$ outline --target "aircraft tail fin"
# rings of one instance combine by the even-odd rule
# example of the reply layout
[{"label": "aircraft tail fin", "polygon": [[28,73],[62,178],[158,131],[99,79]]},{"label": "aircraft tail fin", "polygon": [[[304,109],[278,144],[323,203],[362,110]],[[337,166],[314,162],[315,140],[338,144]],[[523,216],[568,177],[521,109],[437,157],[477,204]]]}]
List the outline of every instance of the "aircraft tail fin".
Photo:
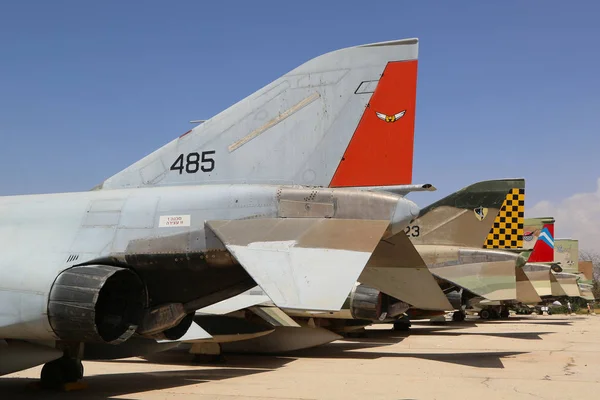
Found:
[{"label": "aircraft tail fin", "polygon": [[501,249],[515,247],[522,247],[523,236],[525,186],[525,179],[500,179],[479,182],[466,187],[422,209],[418,217],[407,227],[405,232],[415,244],[430,245],[448,245],[481,248],[490,248]]},{"label": "aircraft tail fin", "polygon": [[328,187],[386,186],[410,184],[412,180],[413,150],[418,54],[418,39],[406,39],[345,48],[321,55],[303,64],[108,179],[93,189],[107,189],[191,184],[246,183],[295,184]]},{"label": "aircraft tail fin", "polygon": [[544,224],[531,253],[528,260],[530,262],[550,262],[554,261],[554,223],[547,223]]}]

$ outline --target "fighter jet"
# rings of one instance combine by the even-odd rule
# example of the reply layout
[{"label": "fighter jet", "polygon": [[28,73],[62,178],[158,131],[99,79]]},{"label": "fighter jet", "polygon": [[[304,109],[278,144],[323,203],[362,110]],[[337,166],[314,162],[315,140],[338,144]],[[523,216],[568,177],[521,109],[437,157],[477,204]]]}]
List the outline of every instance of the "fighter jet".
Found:
[{"label": "fighter jet", "polygon": [[[203,320],[210,325],[209,331],[216,336],[213,341],[197,341],[184,347],[193,354],[217,354],[222,351],[278,353],[316,346],[341,338],[341,334],[351,333],[374,323],[394,323],[396,329],[403,329],[406,323],[403,317],[406,313],[411,318],[440,315],[454,309],[463,310],[467,301],[474,299],[508,302],[515,300],[518,284],[515,271],[527,261],[520,255],[497,249],[484,249],[484,244],[491,246],[518,246],[522,240],[524,197],[524,179],[505,179],[475,183],[425,208],[404,230],[405,237],[397,235],[379,244],[340,311],[331,312],[278,308],[259,287],[198,311],[195,320],[204,326]],[[438,285],[427,286],[424,276],[412,277],[418,267],[428,267],[437,280]],[[402,257],[384,256],[409,237],[415,246],[402,252]],[[235,338],[232,334],[242,326],[246,335]],[[374,272],[383,279],[371,279]]]},{"label": "fighter jet", "polygon": [[[420,208],[402,196],[412,178],[412,146],[414,130],[418,44],[417,38],[363,45],[330,52],[305,63],[86,192],[0,197],[0,361],[0,375],[46,363],[41,372],[42,384],[56,387],[83,377],[82,359],[124,357],[144,354],[191,339],[210,339],[210,335],[193,321],[195,311],[238,294],[258,285],[278,308],[337,312],[380,243],[399,235],[405,238],[404,229]],[[396,259],[411,244],[397,246]],[[377,272],[370,277],[378,282]],[[381,119],[380,114],[394,117]]]},{"label": "fighter jet", "polygon": [[[554,231],[555,219],[550,217],[534,218],[526,220],[527,227],[526,231],[532,238],[528,241],[534,243],[534,247],[528,262],[523,269],[528,278],[532,283],[542,302],[525,303],[529,305],[536,305],[540,303],[547,305],[566,297],[581,297],[587,300],[594,300],[589,287],[584,283],[580,283],[581,276],[572,272],[565,272],[565,268],[574,272],[573,265],[578,263],[578,244],[576,240],[568,239],[554,239]],[[561,248],[556,248],[555,243]]]},{"label": "fighter jet", "polygon": [[[527,277],[533,285],[537,293],[542,299],[552,294],[551,281],[554,276],[552,273],[552,269],[559,273],[562,270],[560,266],[554,262],[554,225],[555,221],[553,217],[544,217],[526,219],[525,224],[524,249],[529,249],[531,252],[526,265],[522,268]],[[562,290],[557,286],[555,290]]]}]

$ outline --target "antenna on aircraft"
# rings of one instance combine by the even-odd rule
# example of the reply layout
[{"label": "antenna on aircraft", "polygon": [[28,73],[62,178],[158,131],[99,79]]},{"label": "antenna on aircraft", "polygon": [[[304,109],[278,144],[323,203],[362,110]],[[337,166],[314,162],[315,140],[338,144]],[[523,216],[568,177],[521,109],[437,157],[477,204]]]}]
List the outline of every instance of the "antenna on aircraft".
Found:
[{"label": "antenna on aircraft", "polygon": [[193,124],[198,124],[206,122],[208,120],[190,120],[192,121],[188,121]]}]

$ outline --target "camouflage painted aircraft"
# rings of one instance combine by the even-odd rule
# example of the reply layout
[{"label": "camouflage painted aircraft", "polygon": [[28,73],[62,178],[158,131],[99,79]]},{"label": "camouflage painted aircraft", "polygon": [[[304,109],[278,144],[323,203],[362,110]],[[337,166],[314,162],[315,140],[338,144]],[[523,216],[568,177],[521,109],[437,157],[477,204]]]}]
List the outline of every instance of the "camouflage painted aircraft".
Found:
[{"label": "camouflage painted aircraft", "polygon": [[[320,312],[283,308],[279,309],[259,287],[201,310],[196,314],[196,321],[207,328],[214,337],[212,341],[199,341],[184,347],[194,354],[218,354],[221,350],[272,353],[290,351],[320,345],[340,338],[340,334],[357,331],[373,323],[394,323],[396,329],[405,329],[406,318],[398,318],[407,314],[411,318],[441,315],[452,309],[462,310],[467,302],[475,299],[496,301],[503,305],[515,300],[519,286],[516,272],[527,261],[520,255],[500,250],[504,246],[519,246],[522,239],[524,198],[524,179],[507,179],[481,182],[469,186],[423,209],[420,214],[404,231],[411,239],[417,250],[409,257],[405,252],[401,260],[381,256],[386,249],[381,242],[339,312]],[[379,268],[388,268],[414,258],[414,265],[427,265],[452,304],[439,300],[441,292],[420,286],[421,278],[408,276],[388,276],[389,282],[379,283],[377,289],[366,283],[376,264]],[[242,327],[246,335],[237,337],[232,335]],[[400,236],[384,241],[391,247]],[[532,287],[528,288],[535,300],[539,301]],[[377,255],[387,263],[377,264]],[[481,248],[485,245],[496,248]]]},{"label": "camouflage painted aircraft", "polygon": [[[418,207],[401,195],[412,190],[412,148],[415,114],[418,40],[410,39],[351,47],[324,54],[300,66],[139,161],[87,192],[0,197],[0,321],[0,375],[43,364],[42,383],[54,386],[79,380],[83,375],[82,359],[127,357],[160,350],[188,339],[210,339],[210,335],[193,321],[195,311],[238,294],[258,285],[278,308],[338,312],[370,258],[385,265],[387,256],[399,261],[414,248],[403,231],[409,222],[420,213]],[[390,279],[418,279],[421,290],[439,289],[427,268],[407,259],[405,268],[390,265],[367,272],[364,283],[376,288]],[[428,298],[431,307],[444,307],[448,300],[443,295]],[[386,246],[381,258],[372,256]]]},{"label": "camouflage painted aircraft", "polygon": [[554,259],[554,226],[555,220],[551,217],[545,217],[541,218],[532,218],[525,221],[526,228],[525,233],[525,244],[524,248],[532,251],[527,264],[523,268],[526,275],[533,285],[538,295],[543,299],[553,294],[553,288],[556,296],[560,294],[556,293],[557,288],[562,294],[562,291],[552,273],[552,268],[559,272],[561,267],[553,263]]},{"label": "camouflage painted aircraft", "polygon": [[[561,268],[554,263],[546,263],[554,259],[553,219],[544,219],[538,229],[531,229],[531,220],[524,224],[524,182],[520,180],[481,182],[470,186],[423,209],[420,214],[405,230],[452,304],[455,320],[463,320],[466,306],[479,309],[480,315],[485,319],[496,316],[508,317],[508,306],[518,303],[536,304],[542,301],[541,296],[548,296],[539,288],[546,287],[550,296],[551,279],[554,296],[567,296],[560,282],[572,276],[558,273]],[[218,321],[218,317],[205,314],[230,314],[225,320],[235,315],[253,323],[256,337],[248,341],[242,339],[223,345],[224,351],[276,352],[287,351],[319,345],[341,338],[337,334],[355,331],[373,323],[394,323],[399,327],[406,326],[406,319],[396,319],[405,312],[411,320],[445,314],[449,309],[418,309],[418,303],[406,303],[401,291],[394,297],[358,282],[340,312],[320,313],[278,309],[262,291],[256,289],[202,311],[196,318]],[[214,350],[214,346],[197,346],[193,351],[201,352],[208,347]],[[234,311],[243,307],[249,307],[242,313]],[[480,205],[476,207],[469,203],[478,200]],[[507,193],[505,185],[514,185]],[[493,226],[482,223],[486,218]],[[273,335],[262,338],[267,332]]]},{"label": "camouflage painted aircraft", "polygon": [[[466,305],[478,307],[484,319],[494,315],[508,317],[507,306],[518,303],[538,304],[546,294],[539,288],[548,287],[548,295],[567,296],[560,282],[574,277],[560,273],[560,266],[548,262],[554,259],[553,219],[544,219],[538,229],[531,230],[531,220],[524,223],[524,182],[520,180],[478,182],[423,209],[418,217],[405,230],[452,304],[456,320],[461,320]],[[201,310],[196,319],[213,321],[211,333],[219,331],[217,321],[223,321],[213,314],[230,314],[223,320],[231,320],[236,316],[254,326],[254,336],[234,340],[225,335],[224,351],[281,352],[320,345],[340,338],[339,334],[355,331],[373,323],[394,323],[400,327],[407,323],[397,317],[406,313],[410,320],[444,314],[450,309],[420,309],[404,301],[401,291],[394,297],[358,282],[340,312],[328,313],[278,309],[260,289],[255,289],[211,307]],[[201,353],[207,349],[217,352],[216,348],[205,343],[191,348],[192,353]],[[245,312],[235,311],[243,307],[248,307]],[[221,334],[228,330],[221,325]],[[492,225],[481,223],[486,219]],[[476,207],[468,202],[481,204]],[[572,290],[575,286],[566,286]],[[486,217],[494,215],[495,219]]]},{"label": "camouflage painted aircraft", "polygon": [[[570,239],[554,239],[554,229],[555,219],[551,217],[535,218],[526,220],[527,229],[526,236],[531,238],[526,241],[535,244],[528,263],[524,267],[525,273],[534,286],[543,303],[549,303],[559,298],[570,297],[581,297],[589,300],[593,300],[589,286],[578,282],[581,277],[571,272],[564,272],[566,270],[574,271],[573,265],[578,264],[578,248],[577,241]],[[555,243],[559,245],[560,249],[556,248]]]},{"label": "camouflage painted aircraft", "polygon": [[[480,310],[479,315],[485,319],[498,315],[504,317],[508,316],[507,306],[515,302],[518,296],[539,300],[532,287],[522,280],[521,268],[527,260],[523,256],[505,250],[521,246],[523,235],[524,203],[525,199],[524,179],[509,179],[482,182],[470,186],[422,210],[421,215],[414,224],[422,234],[411,239],[431,270],[457,310],[453,316],[453,320],[464,320],[464,308],[474,308]],[[428,214],[429,207],[437,207],[437,211]]]}]

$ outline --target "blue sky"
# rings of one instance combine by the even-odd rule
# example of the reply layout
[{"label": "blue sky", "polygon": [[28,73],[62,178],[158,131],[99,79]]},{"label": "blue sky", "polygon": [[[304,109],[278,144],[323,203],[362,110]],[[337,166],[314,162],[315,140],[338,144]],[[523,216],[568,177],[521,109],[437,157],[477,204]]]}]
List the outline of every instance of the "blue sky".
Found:
[{"label": "blue sky", "polygon": [[115,1],[89,2],[56,0],[3,2],[0,9],[0,195],[87,190],[191,128],[189,120],[210,117],[312,57],[341,47],[414,36],[420,38],[420,49],[414,181],[435,183],[439,191],[413,197],[422,205],[478,180],[519,176],[527,178],[527,203],[556,202],[575,193],[595,191],[600,169],[597,165],[600,97],[600,53],[598,49],[600,4],[594,1],[562,2],[554,1],[452,2],[443,1],[345,2],[303,1],[296,4],[274,1],[176,1]]}]

